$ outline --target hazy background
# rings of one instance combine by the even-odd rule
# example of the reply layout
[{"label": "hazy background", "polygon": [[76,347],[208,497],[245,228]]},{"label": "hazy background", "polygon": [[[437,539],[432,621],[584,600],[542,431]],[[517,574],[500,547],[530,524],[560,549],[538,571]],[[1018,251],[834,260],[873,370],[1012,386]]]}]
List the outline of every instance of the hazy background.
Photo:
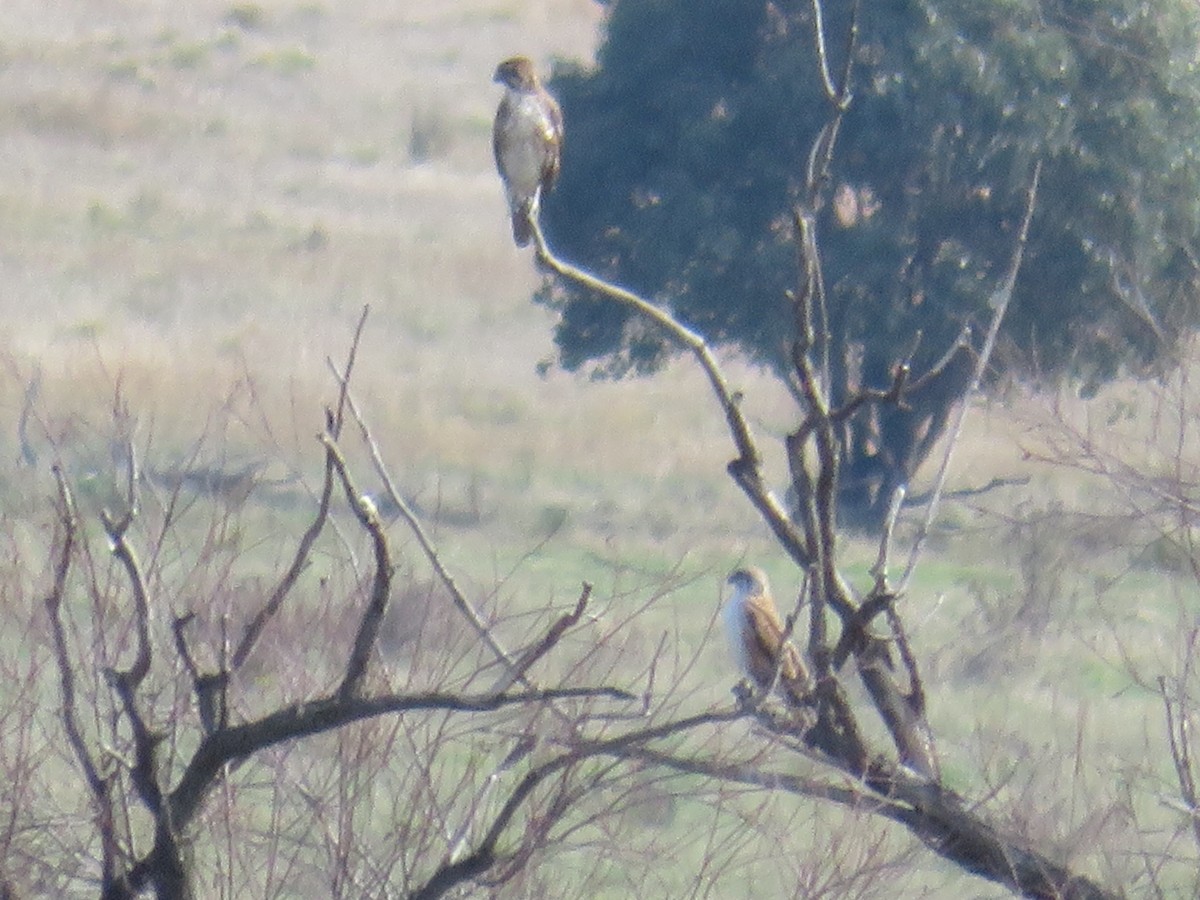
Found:
[{"label": "hazy background", "polygon": [[[448,563],[481,591],[518,568],[507,588],[516,601],[573,600],[582,577],[597,582],[597,596],[613,604],[677,570],[682,584],[653,614],[702,641],[728,568],[746,556],[769,567],[785,595],[797,581],[723,470],[732,450],[702,377],[683,360],[652,380],[613,384],[534,368],[552,352],[553,313],[528,302],[538,280],[531,253],[514,249],[489,145],[496,61],[520,51],[547,69],[555,58],[590,60],[602,8],[590,0],[375,0],[254,3],[6,0],[0,7],[0,469],[16,534],[45,554],[51,496],[47,468],[57,446],[81,480],[111,468],[114,396],[126,403],[148,471],[257,466],[274,487],[261,493],[282,546],[302,528],[306,483],[322,462],[315,435],[334,392],[325,357],[343,358],[361,307],[372,306],[353,386],[393,472],[432,524]],[[1125,675],[1126,659],[1167,659],[1179,588],[1167,573],[1142,565],[1105,521],[1079,541],[1061,526],[1063,509],[1089,515],[1109,502],[1086,485],[1023,459],[1037,412],[996,401],[975,408],[951,478],[953,488],[1024,476],[1027,484],[948,505],[911,603],[922,605],[908,616],[931,689],[932,721],[943,738],[950,783],[972,789],[995,776],[997,796],[1026,792],[1045,805],[1029,813],[1050,838],[1076,839],[1097,807],[1088,791],[1105,794],[1125,764],[1157,754],[1157,703]],[[764,441],[793,426],[786,397],[767,380],[724,353]],[[1125,385],[1098,401],[1096,417],[1132,427],[1141,420]],[[19,469],[17,423],[37,372],[41,377],[28,438],[38,465]],[[712,696],[725,697],[733,679],[720,642],[711,642]],[[1019,628],[1010,613],[1023,602],[1042,603],[1047,619]],[[873,550],[850,542],[862,580]],[[1019,784],[1002,778],[1012,760],[1021,760]],[[1133,607],[1150,590],[1164,605]],[[769,462],[782,487],[782,461]],[[1074,770],[1086,746],[1087,772]]]}]

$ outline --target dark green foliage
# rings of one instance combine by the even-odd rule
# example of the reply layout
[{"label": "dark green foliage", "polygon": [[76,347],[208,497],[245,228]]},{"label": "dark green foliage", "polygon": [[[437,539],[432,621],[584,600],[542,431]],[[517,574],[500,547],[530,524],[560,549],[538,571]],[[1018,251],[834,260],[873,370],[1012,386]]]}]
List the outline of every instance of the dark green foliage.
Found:
[{"label": "dark green foliage", "polygon": [[[991,373],[1077,378],[1087,388],[1170,360],[1177,340],[1196,323],[1200,218],[1200,93],[1198,8],[1189,0],[862,0],[851,104],[837,144],[817,228],[828,303],[834,402],[863,384],[885,388],[897,361],[911,355],[916,378],[944,353],[965,325],[981,327],[1012,254],[1034,161],[1043,161],[1041,188],[1025,259]],[[815,51],[811,1],[613,0],[596,69],[559,71],[552,85],[563,105],[568,131],[561,182],[543,211],[547,237],[561,254],[664,304],[715,344],[732,343],[782,374],[793,320],[784,293],[798,281],[792,216],[814,137],[830,115]],[[970,377],[969,353],[907,403],[846,424],[842,497],[876,523],[894,486],[907,480],[931,448]],[[556,337],[562,365],[616,376],[655,371],[674,349],[623,309],[552,283],[539,296],[563,311]],[[831,70],[840,74],[847,48],[848,0],[824,3]]]},{"label": "dark green foliage", "polygon": [[[1044,160],[1042,187],[1028,252],[1005,331],[999,364],[1045,375],[1071,374],[1095,383],[1163,358],[1180,332],[1196,320],[1200,121],[1196,5],[1184,0],[886,0],[863,0],[853,99],[836,151],[826,205],[818,220],[834,348],[863,343],[863,375],[877,387],[920,330],[914,371],[940,356],[964,323],[980,323],[1010,255],[1033,162]],[[552,84],[565,110],[567,134],[562,181],[545,203],[544,221],[551,244],[564,255],[662,302],[716,343],[735,342],[762,362],[781,368],[790,320],[783,292],[797,280],[791,213],[813,137],[828,115],[814,49],[811,3],[713,0],[613,0],[596,70],[560,70]],[[556,341],[567,369],[589,364],[608,374],[654,370],[669,354],[660,337],[628,322],[626,312],[554,285],[542,299],[566,303]],[[849,2],[830,0],[824,5],[832,67],[842,67]]]}]

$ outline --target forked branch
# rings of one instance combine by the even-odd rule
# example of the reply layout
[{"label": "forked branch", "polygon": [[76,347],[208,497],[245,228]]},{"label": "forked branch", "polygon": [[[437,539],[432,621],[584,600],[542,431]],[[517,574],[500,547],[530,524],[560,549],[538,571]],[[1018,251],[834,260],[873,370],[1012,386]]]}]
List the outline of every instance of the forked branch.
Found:
[{"label": "forked branch", "polygon": [[633,311],[658,327],[679,347],[690,352],[702,369],[723,412],[738,455],[728,466],[730,474],[765,520],[781,544],[800,565],[807,566],[809,551],[803,536],[793,523],[779,499],[767,484],[762,471],[762,459],[748,422],[741,410],[739,401],[707,343],[701,335],[681,323],[667,310],[626,289],[610,283],[556,257],[548,246],[538,222],[534,219],[532,229],[538,260],[555,274]]},{"label": "forked branch", "polygon": [[77,706],[75,669],[68,648],[62,608],[78,531],[78,521],[73,496],[60,466],[52,467],[58,492],[60,530],[58,555],[55,563],[53,584],[45,602],[50,623],[61,694],[61,714],[68,743],[87,784],[94,807],[96,827],[101,839],[101,864],[102,884],[106,889],[114,884],[120,851],[116,838],[110,774],[101,771],[84,737]]},{"label": "forked branch", "polygon": [[359,494],[352,481],[344,459],[333,435],[327,431],[320,438],[342,484],[349,504],[361,526],[371,537],[375,561],[375,569],[370,599],[362,615],[338,695],[345,697],[358,693],[365,676],[370,656],[373,651],[390,596],[391,581],[393,569],[387,540],[379,514],[373,502],[365,495]]},{"label": "forked branch", "polygon": [[347,408],[360,429],[361,437],[369,452],[373,466],[384,487],[389,501],[398,511],[415,538],[438,579],[449,593],[453,603],[477,635],[494,655],[505,671],[499,682],[507,686],[519,681],[527,687],[533,687],[522,674],[514,678],[510,677],[517,667],[517,663],[493,633],[492,628],[458,586],[457,582],[442,560],[436,546],[417,515],[397,487],[383,459],[383,455],[342,374],[327,360],[328,365],[341,386]]},{"label": "forked branch", "polygon": [[[313,520],[303,534],[291,563],[266,601],[246,626],[231,658],[231,669],[236,671],[242,667],[257,644],[266,626],[275,616],[308,564],[312,548],[327,523],[334,482],[335,462],[327,451],[318,507]],[[326,429],[335,439],[340,436],[350,380],[370,306],[364,306],[355,330],[344,371],[338,376],[340,385],[337,403],[326,424]]]},{"label": "forked branch", "polygon": [[[802,528],[793,523],[763,482],[759,452],[738,403],[704,338],[679,323],[666,309],[554,257],[535,221],[534,234],[539,261],[553,273],[638,313],[662,329],[678,346],[691,352],[703,369],[725,415],[739,456],[729,470],[792,557],[815,573],[811,590],[815,617],[822,602],[839,614],[844,629],[857,626],[853,638],[840,654],[855,656],[861,677],[899,752],[900,765],[869,754],[850,702],[831,668],[818,684],[818,724],[808,733],[811,744],[822,751],[819,758],[862,780],[868,795],[867,807],[902,823],[935,851],[969,871],[1031,897],[1091,900],[1118,896],[987,824],[965,801],[942,788],[925,713],[925,699],[919,673],[883,577],[877,585],[879,602],[863,611],[838,573],[835,557],[837,440],[834,414],[823,391],[821,376],[809,352],[796,352],[800,396],[805,399],[806,415],[796,442],[816,438],[815,475],[809,483],[799,447],[791,448],[798,485],[812,485],[801,502]],[[489,859],[493,848],[485,845],[474,855],[440,873],[420,896],[436,896],[469,875],[465,869]],[[799,334],[808,336],[808,351],[817,343],[809,304],[820,287],[809,283],[797,294]],[[1010,295],[1036,193],[1036,177],[1028,199],[1025,222],[1005,286]],[[865,624],[884,612],[892,629],[890,639],[869,635]],[[897,641],[909,685],[906,691],[896,682],[890,648]],[[897,374],[895,393],[902,394],[908,374]],[[893,389],[877,398],[868,396],[862,402],[891,401]],[[802,271],[811,272],[815,266],[802,256]],[[709,768],[714,777],[736,774]],[[801,232],[812,224],[797,216]],[[882,566],[886,567],[887,552],[881,551]],[[998,318],[989,333],[993,341]]]}]

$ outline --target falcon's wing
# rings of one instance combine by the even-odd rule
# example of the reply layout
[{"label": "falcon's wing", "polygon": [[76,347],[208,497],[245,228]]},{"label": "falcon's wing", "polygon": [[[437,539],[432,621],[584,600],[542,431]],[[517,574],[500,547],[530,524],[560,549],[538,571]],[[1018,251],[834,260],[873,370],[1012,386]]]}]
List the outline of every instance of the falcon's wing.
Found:
[{"label": "falcon's wing", "polygon": [[492,144],[494,159],[497,169],[503,177],[505,169],[502,157],[502,143],[503,137],[509,126],[509,119],[512,113],[507,93],[502,99],[498,107],[493,121]]},{"label": "falcon's wing", "polygon": [[[764,604],[756,597],[746,604],[746,614],[750,628],[748,633],[753,636],[758,652],[749,654],[756,668],[754,675],[763,685],[769,684],[774,675],[774,667],[781,647],[784,628],[774,608]],[[782,646],[783,660],[780,669],[780,682],[787,685],[806,680],[807,671],[800,654],[791,643]]]},{"label": "falcon's wing", "polygon": [[547,119],[550,125],[550,132],[548,136],[546,160],[543,165],[541,182],[542,192],[547,194],[553,187],[561,169],[561,150],[564,137],[564,123],[560,106],[551,95],[543,90],[540,95]]}]

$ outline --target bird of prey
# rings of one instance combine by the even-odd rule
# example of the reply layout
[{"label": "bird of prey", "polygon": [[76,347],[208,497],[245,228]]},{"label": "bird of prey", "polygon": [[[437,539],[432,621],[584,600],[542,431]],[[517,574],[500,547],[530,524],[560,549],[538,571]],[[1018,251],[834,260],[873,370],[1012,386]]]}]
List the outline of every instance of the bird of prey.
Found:
[{"label": "bird of prey", "polygon": [[793,645],[783,641],[784,627],[771,593],[767,575],[758,566],[735,570],[727,580],[733,591],[723,610],[724,625],[734,659],[744,674],[762,691],[770,689],[778,671],[777,685],[791,705],[801,705],[805,703],[809,688],[809,674],[799,653]]},{"label": "bird of prey", "polygon": [[541,196],[552,188],[559,172],[563,127],[562,114],[557,102],[541,85],[532,62],[527,57],[517,56],[500,62],[493,78],[506,89],[496,113],[493,129],[493,148],[496,164],[506,189],[511,216],[514,241],[518,247],[525,247],[532,238],[532,220],[537,216]]}]

